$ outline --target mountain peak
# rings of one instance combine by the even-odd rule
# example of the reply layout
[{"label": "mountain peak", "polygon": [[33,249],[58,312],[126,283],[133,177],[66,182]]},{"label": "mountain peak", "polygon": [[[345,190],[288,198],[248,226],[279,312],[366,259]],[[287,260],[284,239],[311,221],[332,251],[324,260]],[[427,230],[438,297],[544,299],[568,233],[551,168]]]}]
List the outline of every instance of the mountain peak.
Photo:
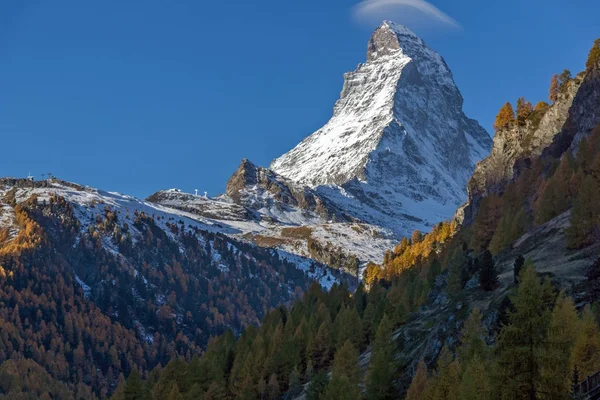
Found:
[{"label": "mountain peak", "polygon": [[374,32],[370,39],[368,44],[367,61],[370,62],[382,57],[398,53],[402,54],[406,52],[406,47],[410,48],[417,44],[418,47],[426,45],[414,32],[405,26],[389,21],[384,21]]},{"label": "mountain peak", "polygon": [[357,218],[406,234],[415,229],[426,229],[434,221],[449,217],[466,198],[466,183],[476,163],[488,153],[491,146],[491,138],[478,123],[466,117],[462,110],[463,99],[443,58],[406,27],[385,21],[373,34],[368,44],[367,63],[361,65],[353,72],[345,74],[344,86],[335,107],[333,116],[325,126],[306,138],[292,150],[272,162],[271,169],[283,177],[311,187],[336,202],[343,202],[353,209]]}]

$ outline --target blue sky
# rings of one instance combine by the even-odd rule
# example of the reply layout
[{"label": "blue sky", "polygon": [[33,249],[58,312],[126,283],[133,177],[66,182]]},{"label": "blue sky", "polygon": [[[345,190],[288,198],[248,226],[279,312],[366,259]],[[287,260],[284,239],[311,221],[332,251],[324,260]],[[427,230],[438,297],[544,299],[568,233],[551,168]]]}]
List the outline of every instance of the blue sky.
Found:
[{"label": "blue sky", "polygon": [[[409,6],[380,8],[378,14],[356,18],[357,2],[336,0],[186,1],[35,1],[5,0],[0,3],[0,176],[21,176],[51,172],[60,178],[144,197],[159,189],[177,187],[190,192],[195,188],[213,195],[219,194],[243,157],[264,166],[328,121],[343,83],[343,74],[365,60],[366,43],[374,27],[374,19],[389,15],[411,27],[445,58],[464,97],[466,112],[489,130],[499,106],[522,95],[535,102],[546,98],[550,75],[565,68],[581,71],[593,40],[600,35],[600,3],[596,0],[507,0],[500,2],[434,0],[430,3],[461,26],[456,28],[434,15],[420,14]],[[421,0],[394,0],[401,2],[425,2]]]}]

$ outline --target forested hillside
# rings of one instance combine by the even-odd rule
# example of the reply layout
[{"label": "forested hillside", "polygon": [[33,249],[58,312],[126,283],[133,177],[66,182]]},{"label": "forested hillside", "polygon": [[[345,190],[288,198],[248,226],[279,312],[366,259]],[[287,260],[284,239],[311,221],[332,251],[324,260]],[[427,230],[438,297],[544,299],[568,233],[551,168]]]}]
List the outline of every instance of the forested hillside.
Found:
[{"label": "forested hillside", "polygon": [[[354,294],[336,286],[327,294],[315,286],[290,308],[281,307],[267,314],[260,328],[247,328],[237,341],[231,332],[212,341],[206,353],[189,363],[177,358],[144,379],[133,373],[112,398],[221,399],[231,398],[388,399],[405,397],[411,399],[570,399],[584,378],[600,369],[600,313],[598,283],[600,264],[600,211],[597,201],[600,191],[600,60],[596,40],[584,72],[572,78],[568,70],[552,80],[549,103],[540,103],[535,107],[519,98],[516,115],[509,104],[499,113],[495,146],[506,146],[506,137],[511,137],[514,155],[503,160],[510,172],[500,175],[488,167],[499,160],[486,160],[478,168],[467,205],[457,213],[456,221],[441,223],[425,235],[417,231],[389,251],[380,265],[370,264],[365,270],[363,283]],[[558,127],[551,138],[545,137],[548,127]]]},{"label": "forested hillside", "polygon": [[2,217],[12,221],[0,231],[0,393],[12,398],[21,395],[32,398],[103,398],[114,391],[118,383],[135,370],[144,375],[153,368],[177,357],[190,360],[204,349],[210,337],[232,330],[237,334],[250,325],[257,325],[268,310],[291,301],[308,288],[312,279],[296,265],[279,257],[277,252],[233,240],[223,235],[199,229],[190,220],[167,214],[150,215],[138,209],[121,207],[95,199],[89,203],[76,203],[73,196],[90,196],[86,188],[57,181],[36,183],[39,187],[31,189],[31,181],[2,181],[12,189],[4,192]]}]

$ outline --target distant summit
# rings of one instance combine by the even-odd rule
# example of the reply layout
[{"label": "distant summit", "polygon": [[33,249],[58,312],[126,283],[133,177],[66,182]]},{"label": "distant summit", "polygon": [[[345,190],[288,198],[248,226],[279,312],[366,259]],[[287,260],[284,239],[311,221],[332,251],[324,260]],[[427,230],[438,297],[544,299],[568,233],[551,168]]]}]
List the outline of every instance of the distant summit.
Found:
[{"label": "distant summit", "polygon": [[443,58],[427,46],[424,41],[406,27],[387,21],[376,29],[368,43],[367,62],[358,66],[356,71],[346,74],[343,90],[335,106],[333,116],[325,126],[304,140],[292,150],[272,162],[271,169],[280,175],[313,188],[344,208],[352,215],[366,222],[391,228],[399,234],[407,234],[414,229],[426,230],[434,223],[452,216],[454,211],[466,198],[466,185],[476,163],[488,154],[492,144],[490,136],[477,122],[466,117],[462,110],[463,99]]}]

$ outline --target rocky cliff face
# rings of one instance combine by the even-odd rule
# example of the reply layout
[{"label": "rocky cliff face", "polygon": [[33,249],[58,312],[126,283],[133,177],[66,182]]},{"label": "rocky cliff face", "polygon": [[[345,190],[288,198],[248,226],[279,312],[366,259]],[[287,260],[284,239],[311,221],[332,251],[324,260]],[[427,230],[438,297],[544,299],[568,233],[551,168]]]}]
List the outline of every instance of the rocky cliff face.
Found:
[{"label": "rocky cliff face", "polygon": [[517,178],[524,169],[531,164],[533,158],[551,156],[558,159],[567,150],[577,151],[579,141],[588,135],[600,121],[600,65],[587,73],[583,72],[577,75],[570,83],[566,91],[560,94],[556,102],[546,109],[535,111],[523,126],[513,125],[497,131],[494,140],[494,144],[490,155],[478,163],[468,185],[469,201],[457,211],[457,217],[464,220],[464,224],[470,224],[476,214],[480,200],[490,193],[501,193],[508,182]]},{"label": "rocky cliff face", "polygon": [[256,166],[245,158],[236,171],[228,181],[225,194],[236,203],[270,218],[274,221],[291,222],[295,219],[298,223],[305,219],[316,219],[331,220],[341,222],[349,222],[353,220],[334,204],[308,187],[285,178],[268,169]]},{"label": "rocky cliff face", "polygon": [[386,21],[375,32],[369,42],[366,63],[359,66],[356,71],[346,74],[344,86],[331,119],[323,128],[308,137],[288,153],[273,161],[270,169],[296,182],[310,186],[363,221],[387,227],[401,234],[408,234],[413,228],[426,229],[432,224],[449,217],[466,197],[465,186],[476,162],[487,155],[492,142],[486,131],[476,122],[467,118],[462,111],[463,99],[444,60],[408,29]]}]

